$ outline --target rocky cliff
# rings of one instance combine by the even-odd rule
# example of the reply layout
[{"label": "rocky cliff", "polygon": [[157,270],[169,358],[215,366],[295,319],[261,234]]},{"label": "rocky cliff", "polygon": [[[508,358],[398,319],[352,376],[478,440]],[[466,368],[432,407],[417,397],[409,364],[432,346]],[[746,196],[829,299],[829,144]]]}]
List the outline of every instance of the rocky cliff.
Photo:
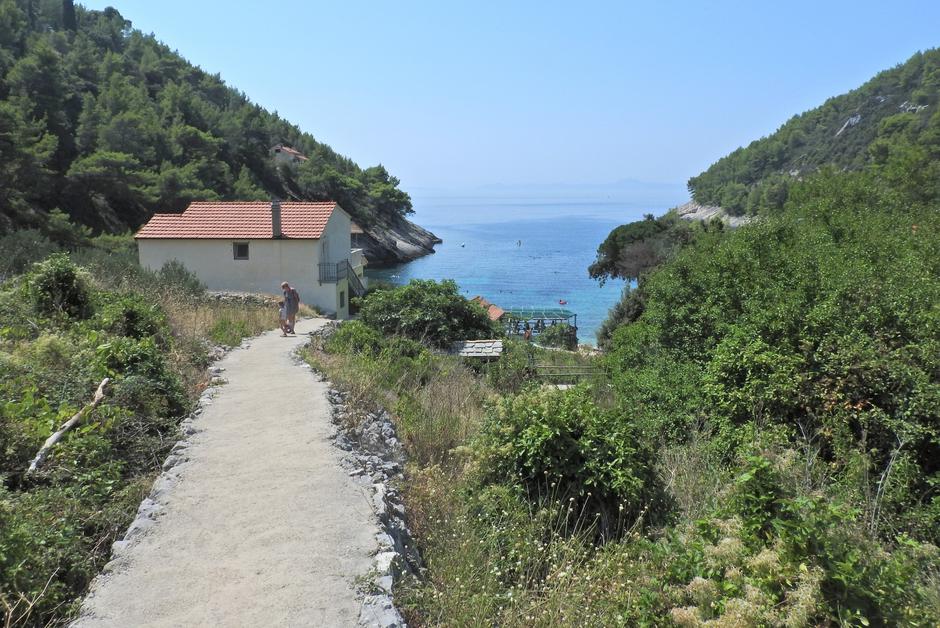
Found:
[{"label": "rocky cliff", "polygon": [[370,265],[374,267],[388,266],[413,260],[434,252],[433,246],[443,241],[429,231],[403,218],[394,219],[382,219],[363,229],[363,233],[359,244]]},{"label": "rocky cliff", "polygon": [[690,201],[674,209],[679,218],[690,221],[709,221],[713,218],[717,217],[730,227],[737,227],[746,224],[751,221],[752,217],[748,216],[732,216],[720,207],[700,204],[694,201]]}]

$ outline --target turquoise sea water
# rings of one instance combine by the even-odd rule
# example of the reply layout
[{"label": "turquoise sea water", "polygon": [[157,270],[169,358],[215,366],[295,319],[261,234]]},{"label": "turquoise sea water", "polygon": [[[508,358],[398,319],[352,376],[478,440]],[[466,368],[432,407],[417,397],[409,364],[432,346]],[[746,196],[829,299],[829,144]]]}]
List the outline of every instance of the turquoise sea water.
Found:
[{"label": "turquoise sea water", "polygon": [[416,215],[411,218],[443,239],[434,254],[392,268],[367,270],[368,277],[398,284],[406,283],[411,279],[454,279],[467,298],[479,295],[502,307],[564,307],[577,313],[579,342],[595,344],[596,332],[607,315],[609,308],[619,300],[625,285],[621,280],[609,281],[603,286],[588,276],[587,267],[595,260],[597,247],[615,226],[641,218],[646,209],[622,203],[527,201],[496,199],[448,199],[426,201],[416,200]]},{"label": "turquoise sea water", "polygon": [[[603,287],[588,277],[587,267],[594,259],[597,246],[616,224],[606,221],[578,218],[568,218],[563,220],[542,219],[451,227],[427,225],[445,242],[437,246],[434,254],[397,267],[368,272],[370,277],[397,283],[407,283],[411,278],[432,279],[455,279],[465,297],[481,295],[503,308],[528,306],[539,307],[564,307],[578,314],[579,341],[593,344],[596,331],[606,316],[608,309],[618,300],[624,285],[622,281],[609,281]],[[559,305],[559,300],[567,301],[566,305]]]}]

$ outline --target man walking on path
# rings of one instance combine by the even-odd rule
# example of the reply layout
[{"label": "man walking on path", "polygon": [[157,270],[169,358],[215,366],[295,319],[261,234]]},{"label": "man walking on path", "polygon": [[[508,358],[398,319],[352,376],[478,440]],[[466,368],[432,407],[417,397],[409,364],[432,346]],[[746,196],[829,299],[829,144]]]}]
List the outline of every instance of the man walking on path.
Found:
[{"label": "man walking on path", "polygon": [[281,285],[283,293],[288,322],[288,333],[294,334],[294,328],[297,313],[299,309],[300,301],[299,293],[285,281]]}]

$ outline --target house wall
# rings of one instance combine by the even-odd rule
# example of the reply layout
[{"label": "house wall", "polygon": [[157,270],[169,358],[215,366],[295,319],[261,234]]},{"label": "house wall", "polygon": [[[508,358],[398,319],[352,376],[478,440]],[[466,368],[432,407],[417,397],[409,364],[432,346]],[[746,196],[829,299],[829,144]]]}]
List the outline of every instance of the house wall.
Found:
[{"label": "house wall", "polygon": [[[323,255],[323,261],[334,263],[349,259],[351,251],[351,241],[350,237],[351,219],[349,215],[339,207],[332,212],[320,241],[326,244],[319,254]],[[333,289],[333,301],[335,305],[334,310],[338,318],[345,319],[349,317],[349,292],[348,283],[345,279],[339,281],[335,284],[324,284],[323,287]]]},{"label": "house wall", "polygon": [[[287,281],[298,290],[304,303],[314,306],[325,314],[331,314],[343,319],[348,318],[349,289],[346,279],[334,283],[319,283],[319,263],[336,263],[350,258],[350,217],[340,207],[332,212],[320,240],[284,239],[244,240],[224,239],[162,239],[142,238],[137,240],[141,265],[157,271],[168,261],[177,260],[198,276],[210,290],[280,294],[280,282]],[[235,260],[233,247],[234,242],[249,242],[249,260]]]},{"label": "house wall", "polygon": [[278,150],[278,149],[273,148],[269,151],[277,164],[287,164],[293,166],[299,165],[303,160],[293,154],[289,153],[282,149]]},{"label": "house wall", "polygon": [[[300,292],[302,302],[315,306],[322,312],[348,318],[348,298],[346,308],[338,308],[339,290],[336,284],[319,283],[318,263],[321,259],[322,244],[332,233],[332,216],[322,240],[210,240],[158,239],[142,238],[138,240],[140,265],[157,271],[168,261],[177,260],[198,276],[210,290],[279,294],[281,281],[287,281]],[[233,242],[249,242],[249,260],[234,260]],[[330,258],[337,262],[341,258],[339,252],[343,243],[341,237],[339,243],[330,243],[327,247]],[[345,244],[347,256],[349,239],[347,223]],[[333,212],[334,217],[341,212]]]}]

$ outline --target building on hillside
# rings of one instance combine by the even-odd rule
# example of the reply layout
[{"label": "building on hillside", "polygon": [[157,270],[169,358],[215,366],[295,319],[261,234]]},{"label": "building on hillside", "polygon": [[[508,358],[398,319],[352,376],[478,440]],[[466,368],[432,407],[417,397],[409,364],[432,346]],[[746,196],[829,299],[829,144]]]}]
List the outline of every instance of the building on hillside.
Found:
[{"label": "building on hillside", "polygon": [[493,304],[483,297],[478,295],[472,298],[471,301],[476,303],[486,310],[488,317],[491,321],[499,321],[505,313],[505,311],[497,305]]},{"label": "building on hillside", "polygon": [[279,294],[281,281],[287,281],[299,291],[303,302],[315,307],[325,314],[349,318],[349,296],[360,296],[365,292],[364,259],[361,250],[350,248],[350,216],[336,202],[225,202],[193,202],[182,214],[156,214],[135,234],[141,265],[154,270],[175,259],[196,275],[211,290]]},{"label": "building on hillside", "polygon": [[277,164],[286,164],[294,166],[298,165],[308,160],[307,156],[293,148],[282,144],[277,144],[270,149],[270,152]]}]

